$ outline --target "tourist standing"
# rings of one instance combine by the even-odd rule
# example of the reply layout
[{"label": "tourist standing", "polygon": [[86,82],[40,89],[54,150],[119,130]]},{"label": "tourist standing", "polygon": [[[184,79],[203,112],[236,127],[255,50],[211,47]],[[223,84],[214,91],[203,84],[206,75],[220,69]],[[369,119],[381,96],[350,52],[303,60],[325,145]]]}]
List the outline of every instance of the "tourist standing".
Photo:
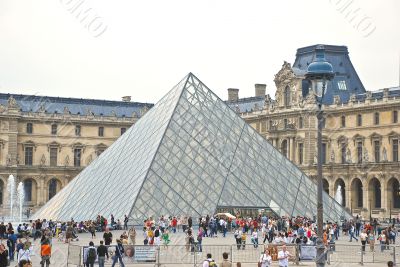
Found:
[{"label": "tourist standing", "polygon": [[0,244],[0,267],[4,267],[8,266],[8,252],[4,245],[5,244]]},{"label": "tourist standing", "polygon": [[382,252],[383,252],[385,248],[386,244],[386,238],[385,231],[382,231],[378,238],[378,239],[380,242],[381,253]]},{"label": "tourist standing", "polygon": [[129,219],[126,214],[125,216],[124,214],[124,230],[128,230],[128,223]]},{"label": "tourist standing", "polygon": [[288,267],[290,254],[287,250],[286,245],[283,245],[282,248],[283,249],[278,252],[278,265],[281,267]]},{"label": "tourist standing", "polygon": [[362,246],[362,252],[365,252],[365,248],[368,236],[369,235],[367,235],[365,230],[363,230],[360,234],[360,238]]},{"label": "tourist standing", "polygon": [[212,255],[209,253],[207,253],[207,258],[208,259],[204,260],[202,267],[215,267],[216,265],[215,261],[212,259]]},{"label": "tourist standing", "polygon": [[371,230],[368,236],[369,243],[370,247],[370,251],[372,252],[374,251],[375,237],[373,231],[374,230]]},{"label": "tourist standing", "polygon": [[91,241],[90,240],[88,249],[86,250],[86,254],[84,255],[85,265],[87,267],[94,267],[94,263],[96,259],[97,255],[97,252],[95,246],[94,248],[94,243]]},{"label": "tourist standing", "polygon": [[112,233],[110,232],[108,227],[107,226],[103,235],[103,239],[106,246],[110,245],[112,242]]},{"label": "tourist standing", "polygon": [[223,267],[232,267],[232,265],[231,261],[228,260],[228,253],[226,252],[224,252],[222,256],[223,256],[223,260],[220,266]]},{"label": "tourist standing", "polygon": [[102,240],[101,239],[99,247],[97,248],[97,252],[99,267],[104,267],[105,261],[106,256],[108,261],[109,258],[108,249],[104,244]]},{"label": "tourist standing", "polygon": [[23,248],[19,250],[18,255],[18,263],[19,263],[23,260],[29,261],[30,263],[31,259],[31,253],[29,249],[31,244],[29,243],[31,242],[26,241],[24,244]]},{"label": "tourist standing", "polygon": [[261,267],[270,267],[272,264],[272,258],[269,254],[269,252],[267,248],[266,248],[263,254],[260,256],[259,263],[261,263]]}]

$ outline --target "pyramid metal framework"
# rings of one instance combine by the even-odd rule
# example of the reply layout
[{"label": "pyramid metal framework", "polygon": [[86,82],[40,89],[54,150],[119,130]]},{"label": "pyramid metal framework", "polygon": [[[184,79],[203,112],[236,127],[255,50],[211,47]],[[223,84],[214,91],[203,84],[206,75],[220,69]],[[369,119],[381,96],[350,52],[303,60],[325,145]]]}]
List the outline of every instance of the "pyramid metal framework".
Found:
[{"label": "pyramid metal framework", "polygon": [[[31,217],[58,220],[86,220],[95,218],[99,214],[106,216],[112,214],[119,219],[128,214],[131,223],[141,224],[146,217],[185,215],[196,217],[214,213],[218,207],[263,207],[272,209],[277,215],[302,216],[312,217],[316,212],[317,186],[303,173],[251,127],[198,79],[190,73],[170,91],[143,117],[36,213]],[[334,199],[324,192],[324,220],[336,220],[351,217]]]}]

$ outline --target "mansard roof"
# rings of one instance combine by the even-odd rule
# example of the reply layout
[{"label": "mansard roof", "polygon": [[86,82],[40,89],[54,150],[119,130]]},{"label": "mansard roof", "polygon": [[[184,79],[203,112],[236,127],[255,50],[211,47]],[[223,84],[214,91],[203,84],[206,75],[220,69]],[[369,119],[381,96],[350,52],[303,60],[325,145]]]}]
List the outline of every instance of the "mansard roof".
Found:
[{"label": "mansard roof", "polygon": [[137,117],[140,117],[142,108],[151,108],[154,104],[134,102],[116,101],[91,99],[71,98],[31,95],[0,93],[0,104],[7,106],[7,102],[10,97],[13,97],[16,101],[22,112],[37,112],[44,111],[47,113],[57,113],[61,114],[67,112],[74,115],[80,114],[81,115],[110,116],[125,117],[132,117],[132,114],[136,113]]}]

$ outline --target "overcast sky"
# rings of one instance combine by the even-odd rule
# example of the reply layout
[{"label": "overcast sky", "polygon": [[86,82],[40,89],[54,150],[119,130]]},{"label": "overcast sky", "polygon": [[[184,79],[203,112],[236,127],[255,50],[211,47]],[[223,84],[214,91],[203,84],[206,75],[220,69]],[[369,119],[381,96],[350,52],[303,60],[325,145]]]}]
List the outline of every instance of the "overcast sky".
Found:
[{"label": "overcast sky", "polygon": [[240,97],[254,96],[254,83],[267,83],[267,92],[274,96],[275,88],[273,77],[279,70],[284,60],[293,63],[297,48],[319,43],[348,46],[351,59],[367,91],[399,85],[400,33],[400,0],[286,0],[274,1],[258,0],[246,1],[224,0],[199,1],[153,0],[142,1],[124,0],[0,0],[0,92],[5,93],[15,93],[118,100],[125,95],[131,95],[133,101],[156,102],[188,72],[192,72],[223,99],[227,98],[226,88],[240,88]]}]

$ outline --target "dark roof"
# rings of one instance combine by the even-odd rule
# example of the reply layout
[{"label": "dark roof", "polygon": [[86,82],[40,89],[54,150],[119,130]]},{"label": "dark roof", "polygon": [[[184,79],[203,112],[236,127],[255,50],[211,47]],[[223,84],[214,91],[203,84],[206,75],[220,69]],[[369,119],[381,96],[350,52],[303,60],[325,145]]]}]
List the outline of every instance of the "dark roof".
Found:
[{"label": "dark roof", "polygon": [[39,112],[42,106],[45,108],[46,113],[64,113],[64,108],[67,108],[71,114],[75,114],[88,115],[89,112],[96,116],[113,116],[114,111],[117,117],[132,117],[134,111],[140,118],[141,111],[144,107],[151,108],[154,104],[133,102],[115,101],[90,99],[68,98],[44,96],[15,94],[8,94],[0,93],[0,104],[7,106],[8,99],[12,96],[16,100],[22,112]]},{"label": "dark roof", "polygon": [[225,102],[232,110],[237,111],[238,107],[241,113],[246,112],[251,112],[256,110],[257,109],[261,110],[264,106],[265,98],[264,96],[258,96],[256,97],[242,98],[237,101],[225,101]]},{"label": "dark roof", "polygon": [[[351,94],[362,94],[366,91],[350,59],[348,49],[346,46],[324,45],[325,51],[325,57],[328,62],[332,64],[335,75],[334,79],[328,84],[327,90],[323,102],[326,104],[333,104],[333,95],[339,95],[342,102],[348,102]],[[315,58],[315,50],[318,45],[311,46],[305,47],[297,49],[296,59],[292,67],[302,71],[306,71],[308,66]],[[345,82],[346,90],[339,90],[339,82]],[[308,84],[304,82],[304,86],[308,88]],[[303,90],[303,94],[307,94],[307,90]]]}]

